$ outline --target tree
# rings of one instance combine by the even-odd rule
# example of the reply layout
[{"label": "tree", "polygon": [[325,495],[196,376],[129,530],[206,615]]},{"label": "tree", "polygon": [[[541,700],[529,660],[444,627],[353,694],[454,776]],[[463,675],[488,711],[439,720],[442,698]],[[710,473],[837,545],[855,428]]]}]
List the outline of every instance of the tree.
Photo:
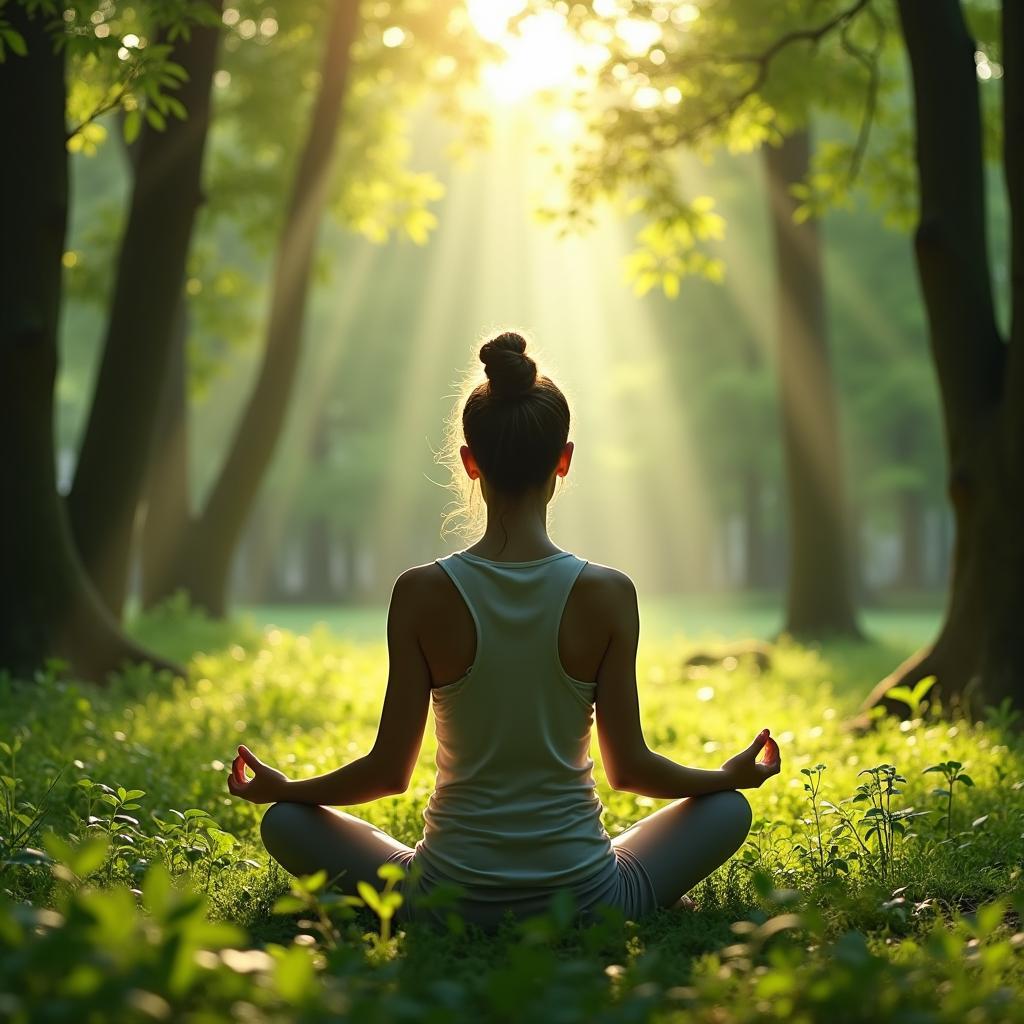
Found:
[{"label": "tree", "polygon": [[824,280],[818,225],[813,217],[798,223],[795,217],[800,202],[791,191],[810,174],[810,138],[807,129],[787,135],[778,146],[763,147],[776,256],[776,339],[779,395],[787,496],[786,505],[789,551],[784,629],[795,636],[859,635],[853,601],[836,391],[828,348]]},{"label": "tree", "polygon": [[[843,109],[863,90],[863,64],[870,61],[857,36],[856,19],[868,2],[818,4],[812,23],[803,3],[776,4],[769,10],[745,0],[728,0],[704,9],[688,4],[675,9],[649,2],[595,4],[593,11],[573,8],[570,19],[582,41],[605,52],[598,83],[582,106],[590,120],[589,136],[576,149],[569,178],[568,223],[583,223],[596,202],[625,196],[645,223],[629,268],[640,293],[657,285],[674,298],[682,276],[696,273],[720,279],[725,267],[704,243],[720,236],[723,225],[709,196],[686,198],[677,156],[688,147],[708,157],[718,148],[763,150],[776,258],[776,361],[786,480],[789,564],[784,630],[799,636],[860,635],[853,604],[836,394],[828,355],[823,278],[817,228],[805,189],[811,168],[809,95],[820,105]],[[831,35],[842,33],[843,46],[833,45]],[[827,64],[828,85],[820,85]]]},{"label": "tree", "polygon": [[[440,193],[432,177],[404,170],[405,148],[393,144],[403,122],[397,115],[419,95],[438,64],[447,61],[446,81],[436,81],[443,99],[450,99],[453,67],[471,71],[471,52],[448,27],[448,4],[417,14],[415,4],[381,13],[358,33],[358,5],[349,0],[338,0],[330,8],[317,92],[276,245],[270,307],[265,328],[262,364],[223,463],[199,512],[181,524],[176,536],[162,529],[158,544],[164,556],[149,559],[146,598],[153,603],[180,589],[186,591],[194,603],[219,616],[226,613],[230,567],[246,520],[282,431],[302,346],[304,316],[312,277],[317,237],[323,211],[332,204],[339,219],[380,240],[399,227],[418,243],[424,241],[435,220],[425,205]],[[353,101],[348,82],[354,76],[358,87]],[[233,168],[248,155],[235,150]],[[179,398],[175,422],[185,421]],[[408,42],[411,54],[399,51]]]},{"label": "tree", "polygon": [[[65,22],[52,4],[9,3],[0,8],[0,39],[8,53],[0,52],[0,115],[12,138],[19,139],[18,151],[0,162],[0,194],[4,202],[0,276],[0,445],[6,495],[0,506],[0,666],[17,673],[26,673],[53,655],[63,658],[83,677],[101,677],[127,659],[148,660],[157,666],[174,667],[145,651],[122,634],[89,582],[73,543],[63,503],[56,490],[53,437],[53,399],[57,360],[57,330],[68,203],[67,63],[87,59],[90,67],[103,66],[104,35],[65,34]],[[113,63],[115,81],[100,89],[100,105],[128,81],[145,81],[151,70],[161,71],[164,54],[156,51],[143,59]],[[88,118],[69,134],[76,138]],[[71,6],[72,21],[83,12]]]},{"label": "tree", "polygon": [[[194,6],[201,23],[184,31],[172,24],[160,42],[169,45],[173,71],[166,84],[179,86],[173,99],[149,96],[133,161],[133,185],[129,215],[121,243],[101,365],[68,505],[75,540],[86,569],[108,609],[119,619],[126,591],[131,533],[153,436],[159,395],[167,370],[195,216],[201,201],[201,171],[210,117],[210,94],[220,33],[221,0],[204,0]],[[142,122],[139,108],[134,108],[125,134]],[[165,119],[169,102],[176,116]]]},{"label": "tree", "polygon": [[[1024,490],[1024,9],[1013,0],[1002,3],[1001,46],[994,38],[980,45],[971,35],[959,0],[899,0],[899,21],[912,75],[920,206],[914,242],[922,295],[927,311],[933,360],[940,386],[948,463],[948,489],[957,528],[946,617],[935,641],[877,685],[865,705],[887,703],[890,688],[935,675],[942,697],[974,707],[1006,700],[1024,706],[1024,654],[1019,629],[1024,617],[1024,550],[1019,523]],[[1010,326],[1005,338],[998,325],[987,241],[983,127],[978,78],[991,78],[995,70],[1003,74],[1002,161],[1010,212]]]}]

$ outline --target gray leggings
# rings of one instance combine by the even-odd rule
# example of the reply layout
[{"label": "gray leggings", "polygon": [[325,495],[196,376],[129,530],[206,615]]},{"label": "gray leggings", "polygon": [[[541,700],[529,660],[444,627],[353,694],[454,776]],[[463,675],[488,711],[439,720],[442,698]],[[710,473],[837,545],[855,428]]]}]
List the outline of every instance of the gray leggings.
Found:
[{"label": "gray leggings", "polygon": [[[735,790],[677,800],[642,819],[611,840],[619,873],[616,885],[604,893],[600,902],[617,906],[629,918],[635,919],[660,907],[669,907],[739,850],[749,832],[752,816],[746,798]],[[261,833],[268,852],[292,875],[308,875],[324,869],[340,890],[353,894],[360,879],[380,887],[377,868],[391,861],[409,868],[415,851],[359,817],[322,806],[280,803],[272,805],[262,818]],[[458,909],[464,918],[485,928],[496,926],[501,905],[463,900]]]}]

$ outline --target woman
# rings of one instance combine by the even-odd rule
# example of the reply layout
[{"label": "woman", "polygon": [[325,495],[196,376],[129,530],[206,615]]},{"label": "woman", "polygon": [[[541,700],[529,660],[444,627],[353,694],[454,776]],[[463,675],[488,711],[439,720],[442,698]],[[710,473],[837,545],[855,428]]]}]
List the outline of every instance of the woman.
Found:
[{"label": "woman", "polygon": [[[767,729],[717,770],[680,765],[648,749],[641,728],[635,672],[639,627],[636,592],[629,576],[557,548],[547,534],[546,511],[557,479],[568,474],[573,452],[569,408],[559,387],[538,372],[521,335],[505,332],[480,348],[487,379],[472,390],[462,408],[460,460],[468,484],[478,480],[488,515],[482,537],[468,549],[402,573],[395,584],[388,616],[389,675],[378,734],[370,753],[324,776],[292,782],[241,745],[227,782],[232,795],[272,805],[263,818],[261,834],[270,854],[292,873],[303,875],[323,869],[349,893],[359,880],[376,881],[378,866],[391,861],[413,871],[400,916],[415,916],[417,898],[445,883],[461,887],[460,914],[486,929],[497,926],[509,909],[518,917],[543,911],[554,892],[568,888],[585,919],[600,905],[616,906],[629,918],[682,903],[684,894],[732,855],[746,838],[752,815],[740,789],[756,788],[781,769],[779,750]],[[360,804],[406,791],[419,753],[427,712],[432,702],[438,743],[436,785],[424,814],[425,830],[414,850],[357,817],[324,806]],[[610,840],[603,826],[588,753],[594,714],[607,781],[617,789],[674,801]]]}]

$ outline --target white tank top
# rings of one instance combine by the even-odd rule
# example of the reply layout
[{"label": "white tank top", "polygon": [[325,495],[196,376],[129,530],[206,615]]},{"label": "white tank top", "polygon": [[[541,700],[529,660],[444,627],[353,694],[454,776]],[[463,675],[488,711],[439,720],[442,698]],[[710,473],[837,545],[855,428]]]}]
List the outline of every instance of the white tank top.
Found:
[{"label": "white tank top", "polygon": [[431,690],[437,740],[435,789],[424,812],[425,828],[415,854],[426,876],[456,882],[471,890],[505,889],[538,891],[577,886],[588,889],[617,871],[609,837],[601,822],[602,804],[596,793],[589,750],[596,684],[574,679],[563,670],[558,649],[558,634],[565,602],[586,561],[564,551],[531,562],[496,562],[462,551],[437,560],[458,588],[473,618],[477,634],[476,657],[467,673],[453,683]]}]

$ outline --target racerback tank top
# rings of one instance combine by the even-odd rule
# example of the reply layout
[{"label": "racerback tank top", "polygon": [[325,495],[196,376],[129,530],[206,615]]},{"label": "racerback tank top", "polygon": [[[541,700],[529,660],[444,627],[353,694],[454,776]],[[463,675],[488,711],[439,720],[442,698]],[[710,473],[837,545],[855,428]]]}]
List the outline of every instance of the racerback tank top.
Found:
[{"label": "racerback tank top", "polygon": [[486,899],[488,892],[537,892],[566,887],[593,890],[617,871],[609,837],[601,822],[602,804],[596,793],[589,750],[596,684],[574,679],[563,670],[558,650],[558,633],[566,600],[586,561],[564,551],[527,562],[496,562],[462,551],[437,560],[459,590],[473,618],[477,638],[475,659],[467,673],[455,682],[432,690],[437,745],[435,789],[424,812],[424,833],[415,850],[425,876],[455,882]]}]

